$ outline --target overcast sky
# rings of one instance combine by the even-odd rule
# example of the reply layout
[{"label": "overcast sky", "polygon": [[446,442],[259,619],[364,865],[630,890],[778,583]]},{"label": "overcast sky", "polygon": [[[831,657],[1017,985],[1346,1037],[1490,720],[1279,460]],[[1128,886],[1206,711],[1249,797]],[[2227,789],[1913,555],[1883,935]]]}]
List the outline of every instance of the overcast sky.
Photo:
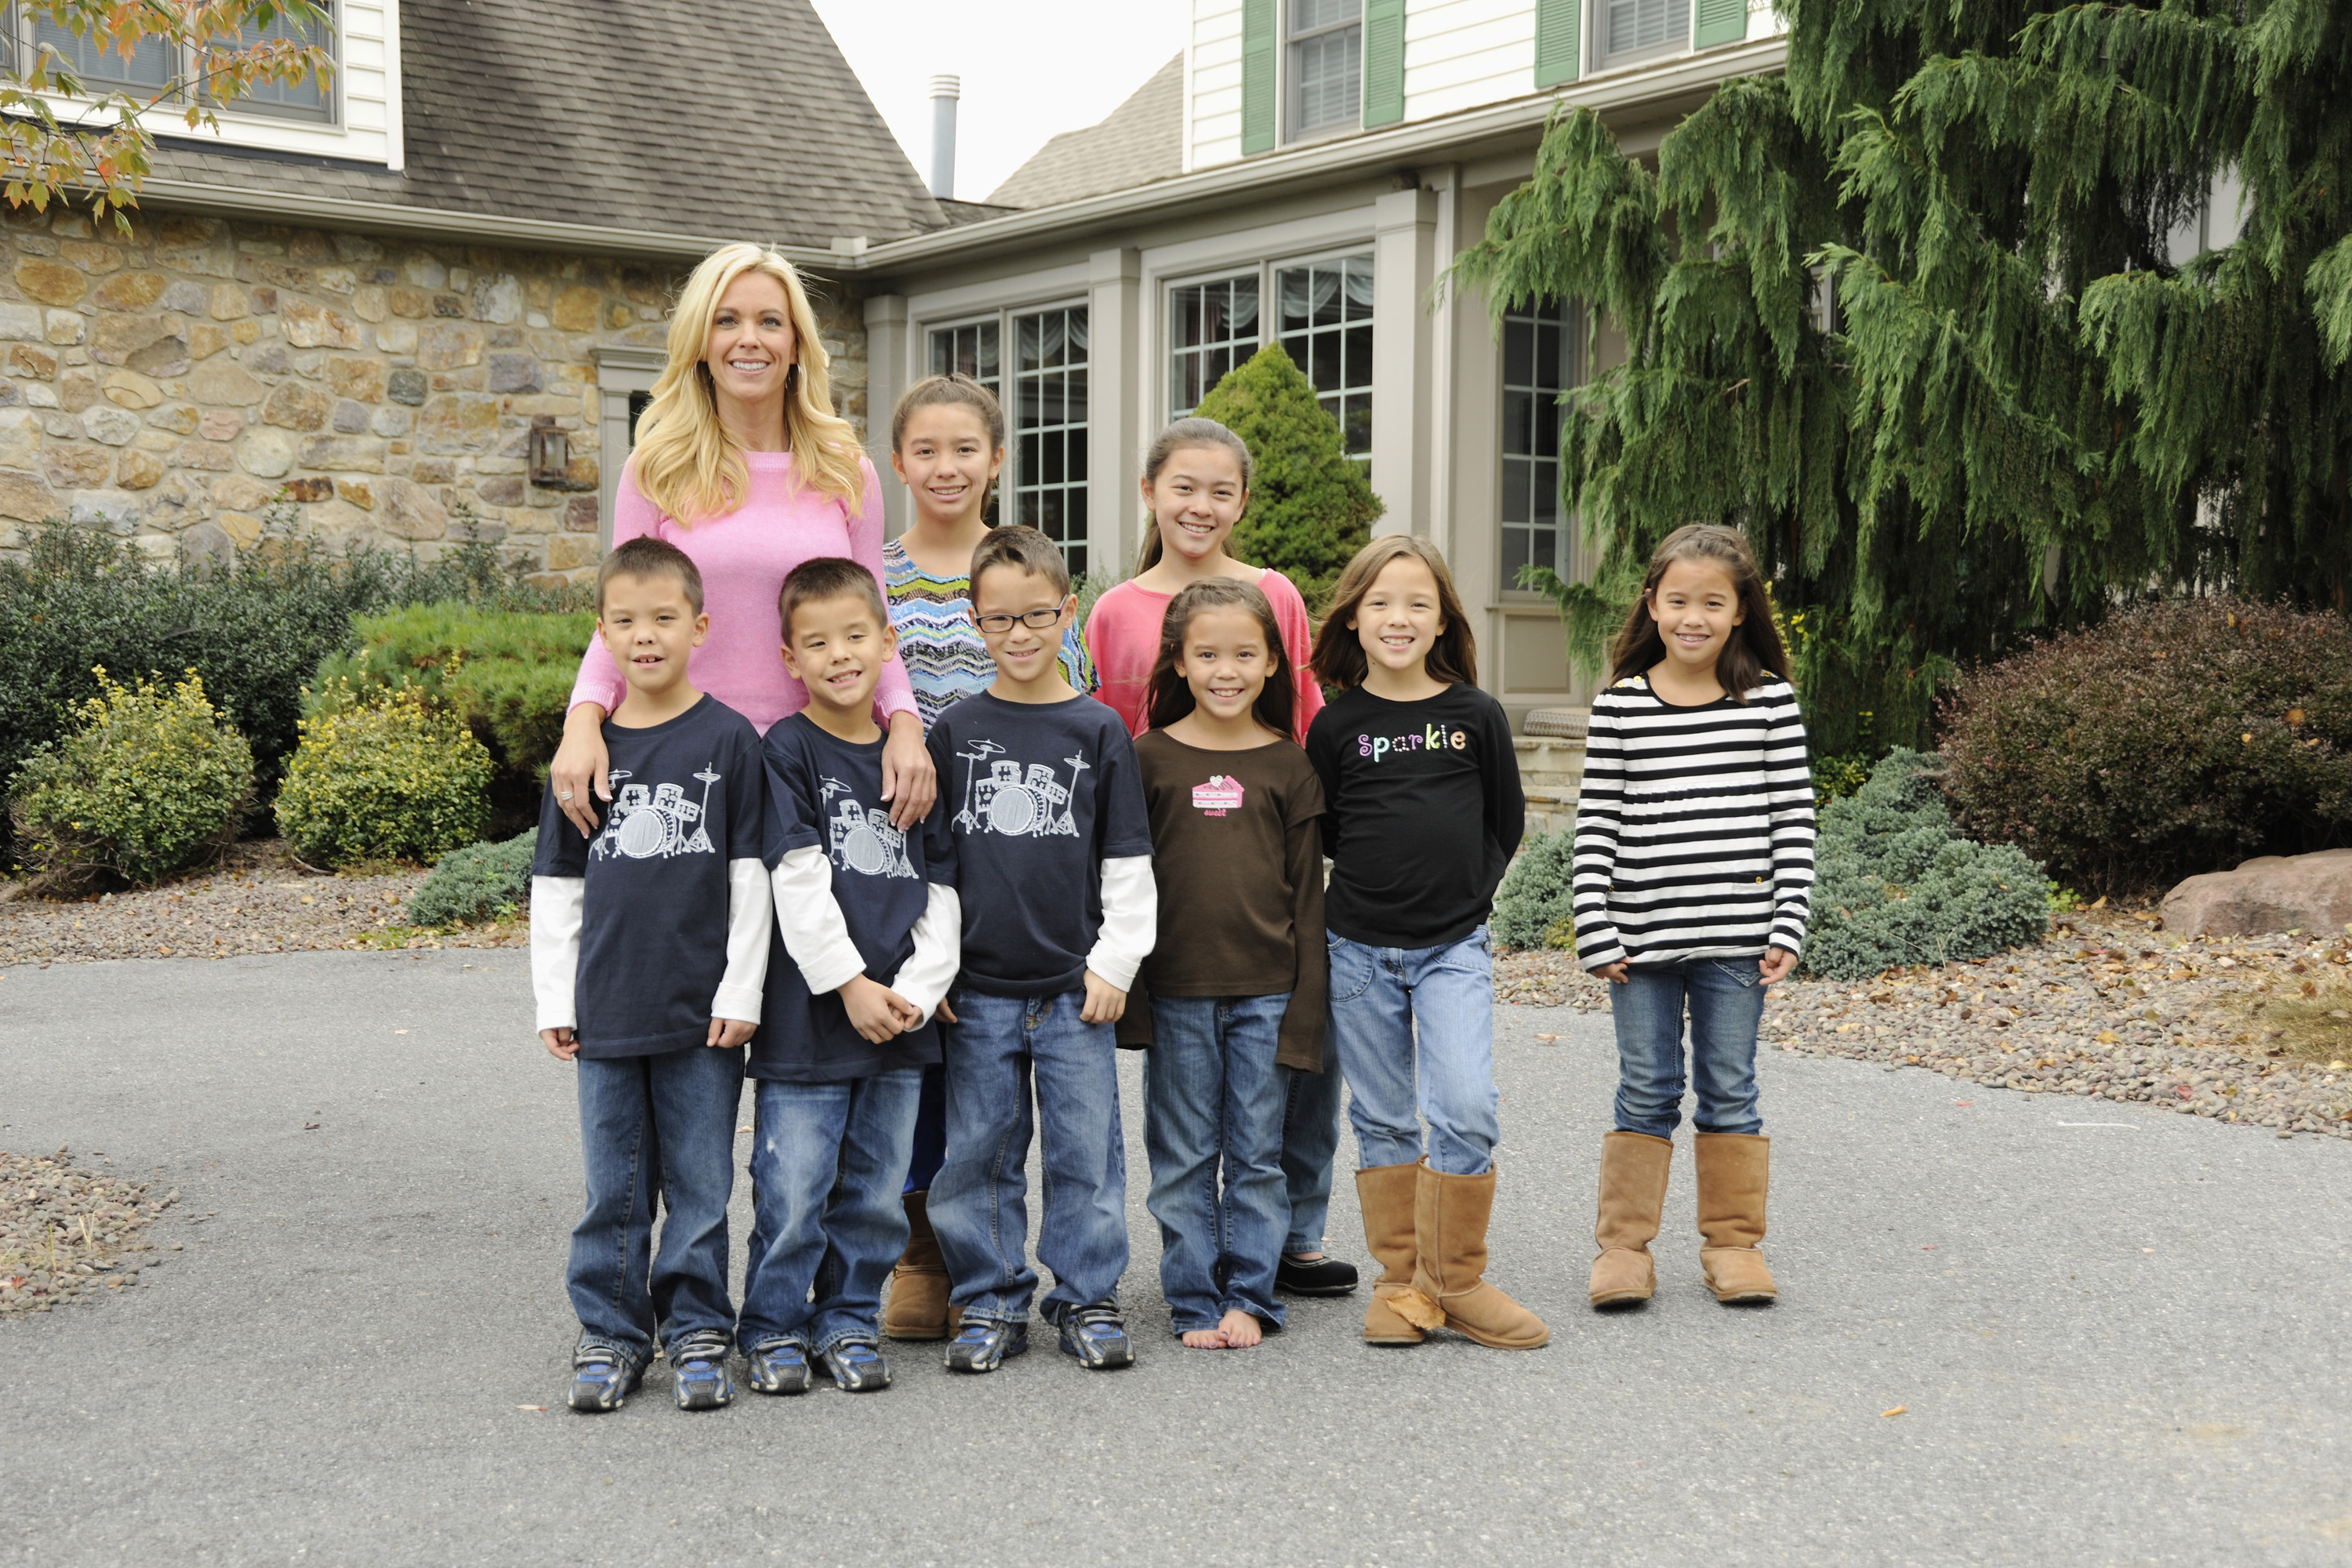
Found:
[{"label": "overcast sky", "polygon": [[981,201],[1053,135],[1097,122],[1181,48],[1191,5],[1181,0],[812,0],[845,57],[922,177],[929,179],[930,107],[926,89],[931,75],[950,71],[961,77],[955,197]]}]

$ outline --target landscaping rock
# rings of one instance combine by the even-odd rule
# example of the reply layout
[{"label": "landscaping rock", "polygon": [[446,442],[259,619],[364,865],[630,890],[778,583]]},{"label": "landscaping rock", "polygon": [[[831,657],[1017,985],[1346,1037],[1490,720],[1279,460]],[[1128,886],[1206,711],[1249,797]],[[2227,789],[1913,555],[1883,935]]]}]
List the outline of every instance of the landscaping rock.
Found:
[{"label": "landscaping rock", "polygon": [[2352,923],[2352,849],[2336,849],[2293,857],[2263,857],[2246,861],[2233,870],[2189,877],[2167,894],[2161,905],[2165,929],[2184,935],[2250,936],[2297,931],[2325,933],[2340,932]]}]

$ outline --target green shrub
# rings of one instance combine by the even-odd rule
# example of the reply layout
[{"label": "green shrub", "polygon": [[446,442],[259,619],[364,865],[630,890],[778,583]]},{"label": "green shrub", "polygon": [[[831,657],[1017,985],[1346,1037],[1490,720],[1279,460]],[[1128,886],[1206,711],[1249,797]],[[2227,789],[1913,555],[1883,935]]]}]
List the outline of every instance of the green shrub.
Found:
[{"label": "green shrub", "polygon": [[250,746],[209,700],[199,674],[192,669],[167,691],[145,679],[133,689],[114,683],[101,668],[93,671],[101,690],[74,708],[75,731],[35,748],[11,779],[12,816],[20,861],[45,887],[74,891],[113,879],[145,887],[184,869],[234,839],[253,793],[255,768]]},{"label": "green shrub", "polygon": [[1872,769],[1871,759],[1861,755],[1818,756],[1812,763],[1811,774],[1817,810],[1825,809],[1832,801],[1851,796],[1868,781]]},{"label": "green shrub", "polygon": [[2334,612],[2304,613],[2228,597],[2166,602],[2128,611],[2095,628],[2049,641],[1967,676],[1943,708],[1944,742],[1953,806],[1968,832],[2020,845],[2072,886],[2127,896],[2265,853],[2292,854],[2352,840],[2352,626]]},{"label": "green shrub", "polygon": [[301,741],[287,769],[276,806],[279,828],[298,855],[322,866],[385,859],[429,861],[480,837],[488,811],[488,790],[494,770],[488,751],[451,711],[427,703],[422,689],[410,686],[389,691],[331,693],[317,716],[300,721]]},{"label": "green shrub", "polygon": [[1342,567],[1370,539],[1370,526],[1386,509],[1371,490],[1363,467],[1349,456],[1340,426],[1318,402],[1313,386],[1279,344],[1270,344],[1217,382],[1194,412],[1226,425],[1247,445],[1255,460],[1255,476],[1247,507],[1227,546],[1236,559],[1281,571],[1298,587],[1310,610],[1320,614]]},{"label": "green shrub", "polygon": [[453,850],[443,856],[404,907],[409,921],[418,926],[441,926],[457,923],[481,923],[508,918],[527,908],[537,833],[536,827],[518,837],[499,843],[478,842]]},{"label": "green shrub", "polygon": [[1497,889],[1489,927],[1493,939],[1503,945],[1523,949],[1573,946],[1572,881],[1573,830],[1528,836]]},{"label": "green shrub", "polygon": [[1988,846],[1959,837],[1938,789],[1936,759],[1898,749],[1879,762],[1863,788],[1822,811],[1816,844],[1817,876],[1803,962],[1809,973],[1838,980],[1861,980],[1895,967],[1983,957],[2039,940],[2049,929],[2048,883],[2038,866],[2012,845]]}]

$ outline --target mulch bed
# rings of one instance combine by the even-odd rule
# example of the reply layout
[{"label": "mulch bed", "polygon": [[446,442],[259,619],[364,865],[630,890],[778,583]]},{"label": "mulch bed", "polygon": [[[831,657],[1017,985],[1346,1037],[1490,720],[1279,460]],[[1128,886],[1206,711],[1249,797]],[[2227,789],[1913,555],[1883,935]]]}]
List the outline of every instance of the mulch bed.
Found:
[{"label": "mulch bed", "polygon": [[403,902],[425,879],[422,869],[366,875],[325,875],[299,865],[274,838],[235,845],[218,868],[156,889],[60,900],[22,895],[0,905],[0,966],[131,958],[220,958],[259,953],[366,948],[527,946],[527,927],[520,922],[452,931],[418,930],[404,924]]},{"label": "mulch bed", "polygon": [[[1861,985],[1801,978],[1772,988],[1761,1030],[1762,1043],[1790,1052],[1917,1067],[1961,1083],[2131,1101],[2274,1131],[2352,1137],[2352,1009],[2326,1011],[2333,1033],[2312,1040],[2264,1024],[2262,1008],[2287,999],[2326,998],[2352,984],[2352,947],[2345,937],[2183,938],[2158,930],[2152,914],[2074,919],[2042,943],[1990,959],[1891,973]],[[1569,952],[1505,951],[1495,964],[1498,1001],[1606,1012],[1608,985],[1580,971]]]},{"label": "mulch bed", "polygon": [[86,1306],[111,1291],[141,1286],[142,1256],[154,1250],[144,1234],[147,1226],[180,1198],[176,1189],[158,1194],[153,1184],[141,1184],[105,1171],[76,1166],[68,1151],[60,1149],[49,1156],[31,1156],[0,1152],[0,1316],[43,1312],[80,1300]]}]

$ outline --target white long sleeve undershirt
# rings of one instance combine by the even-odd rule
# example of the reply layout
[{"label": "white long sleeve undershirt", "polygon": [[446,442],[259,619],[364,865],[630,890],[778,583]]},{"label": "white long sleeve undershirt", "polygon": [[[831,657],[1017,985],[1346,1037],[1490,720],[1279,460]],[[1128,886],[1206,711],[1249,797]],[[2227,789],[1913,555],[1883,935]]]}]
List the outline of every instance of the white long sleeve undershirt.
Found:
[{"label": "white long sleeve undershirt", "polygon": [[1104,859],[1100,868],[1101,924],[1097,940],[1087,957],[1086,968],[1121,991],[1132,990],[1136,973],[1157,942],[1157,891],[1150,855]]}]

